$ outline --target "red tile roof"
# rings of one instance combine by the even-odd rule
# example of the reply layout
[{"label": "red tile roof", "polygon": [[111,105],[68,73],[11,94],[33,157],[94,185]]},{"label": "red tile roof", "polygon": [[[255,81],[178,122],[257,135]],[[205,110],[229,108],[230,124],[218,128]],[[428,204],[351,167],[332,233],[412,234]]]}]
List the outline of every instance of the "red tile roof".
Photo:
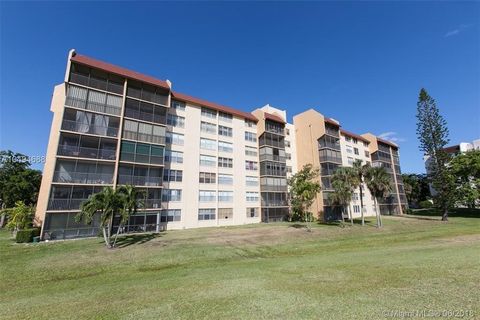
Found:
[{"label": "red tile roof", "polygon": [[382,139],[383,138],[376,137],[379,142],[386,144],[398,149],[398,145],[397,145],[394,143],[390,141]]},{"label": "red tile roof", "polygon": [[284,120],[280,117],[276,115],[265,112],[264,113],[265,120],[266,119],[270,120],[284,124],[286,123],[285,120]]},{"label": "red tile roof", "polygon": [[252,114],[231,108],[231,107],[221,105],[211,102],[198,98],[193,97],[185,94],[174,91],[172,91],[172,97],[178,100],[195,104],[200,106],[204,106],[215,110],[231,114],[235,116],[247,119],[255,122],[259,121]]},{"label": "red tile roof", "polygon": [[355,138],[361,141],[368,143],[370,143],[370,141],[361,136],[345,130],[343,129],[340,130],[340,131],[342,135],[349,136],[353,138]]},{"label": "red tile roof", "polygon": [[111,73],[130,79],[136,80],[150,84],[156,86],[162,87],[166,89],[171,89],[166,81],[157,79],[153,77],[149,76],[133,71],[108,63],[91,58],[83,55],[76,54],[72,56],[71,61],[81,64],[99,69]]},{"label": "red tile roof", "polygon": [[325,116],[325,122],[336,126],[340,127],[340,124],[334,120],[330,118],[326,118]]},{"label": "red tile roof", "polygon": [[450,154],[452,153],[456,153],[460,151],[460,145],[453,145],[455,146],[451,146],[443,148],[443,152],[444,150],[445,152]]}]

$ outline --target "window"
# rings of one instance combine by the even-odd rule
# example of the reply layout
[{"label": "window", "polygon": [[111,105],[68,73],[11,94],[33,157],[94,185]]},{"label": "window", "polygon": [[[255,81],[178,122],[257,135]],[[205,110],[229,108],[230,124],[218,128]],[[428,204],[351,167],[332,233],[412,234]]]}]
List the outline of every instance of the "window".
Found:
[{"label": "window", "polygon": [[354,144],[357,144],[358,142],[359,141],[355,138],[352,139]]},{"label": "window", "polygon": [[352,198],[352,200],[359,200],[359,194],[357,193],[353,193]]},{"label": "window", "polygon": [[347,136],[345,136],[345,141],[347,142],[351,142],[351,137]]},{"label": "window", "polygon": [[216,150],[217,148],[217,144],[215,140],[207,139],[205,138],[201,138],[200,141],[200,147],[201,149],[210,150]]},{"label": "window", "polygon": [[185,111],[186,106],[184,102],[177,101],[175,100],[171,100],[171,108],[176,109],[174,110]]},{"label": "window", "polygon": [[248,156],[254,156],[254,157],[258,156],[258,153],[257,148],[248,146],[245,146],[245,155]]},{"label": "window", "polygon": [[162,210],[161,213],[161,217],[160,221],[162,222],[166,222],[181,221],[181,210],[179,209],[169,209],[165,210]]},{"label": "window", "polygon": [[354,148],[354,153],[355,155],[359,155],[359,149],[358,148]]},{"label": "window", "polygon": [[369,143],[364,141],[363,144],[366,149],[367,147],[368,149]]},{"label": "window", "polygon": [[365,149],[365,157],[370,157],[369,151],[366,151]]},{"label": "window", "polygon": [[212,134],[216,134],[216,125],[214,124],[202,121],[201,124],[201,131],[207,133]]},{"label": "window", "polygon": [[250,128],[254,128],[256,127],[256,123],[253,121],[245,119],[245,126]]},{"label": "window", "polygon": [[216,201],[216,192],[214,191],[199,190],[199,201],[202,202],[212,202]]},{"label": "window", "polygon": [[259,208],[246,208],[246,214],[247,218],[249,218],[258,217],[259,215]]},{"label": "window", "polygon": [[216,166],[217,162],[216,161],[216,157],[214,156],[200,155],[200,165],[203,166]]},{"label": "window", "polygon": [[255,133],[249,132],[245,132],[245,140],[248,141],[253,142],[257,142],[257,138]]},{"label": "window", "polygon": [[353,148],[350,146],[346,146],[346,149],[347,153],[351,153],[349,154],[353,153]]},{"label": "window", "polygon": [[249,160],[245,161],[245,169],[249,171],[257,171],[258,169],[258,163],[254,161],[247,161]]},{"label": "window", "polygon": [[162,202],[169,201],[181,201],[181,198],[182,190],[178,189],[162,189]]},{"label": "window", "polygon": [[358,205],[354,205],[353,207],[354,213],[359,213],[360,211],[360,206]]},{"label": "window", "polygon": [[217,113],[217,111],[204,107],[202,107],[201,110],[201,115],[208,118],[216,119]]},{"label": "window", "polygon": [[183,175],[183,171],[181,170],[164,169],[163,177],[163,181],[168,182],[182,182]]},{"label": "window", "polygon": [[214,173],[204,172],[200,172],[199,175],[199,183],[209,184],[213,184],[216,183],[216,174]]},{"label": "window", "polygon": [[221,202],[233,202],[233,191],[218,191],[218,201]]},{"label": "window", "polygon": [[246,201],[249,202],[254,202],[259,201],[259,193],[257,192],[246,192]]},{"label": "window", "polygon": [[233,168],[233,159],[231,158],[227,158],[219,157],[218,160],[218,166],[220,167],[229,168]]},{"label": "window", "polygon": [[218,134],[224,136],[232,137],[233,133],[232,128],[219,125],[219,127]]},{"label": "window", "polygon": [[167,114],[167,125],[170,125],[174,127],[184,128],[185,124],[185,118],[183,117],[171,114]]},{"label": "window", "polygon": [[233,116],[230,114],[222,112],[219,112],[219,120],[227,122],[232,122]]},{"label": "window", "polygon": [[233,144],[231,143],[226,142],[222,141],[219,141],[218,144],[218,151],[222,152],[233,153]]},{"label": "window", "polygon": [[259,178],[254,176],[246,176],[246,185],[249,186],[258,186],[259,182]]},{"label": "window", "polygon": [[288,129],[286,129],[286,135],[290,135],[290,130]]},{"label": "window", "polygon": [[219,174],[218,177],[218,184],[223,185],[232,185],[233,183],[233,177],[232,175],[224,174]]},{"label": "window", "polygon": [[215,209],[213,208],[209,209],[199,209],[198,212],[198,220],[215,220],[216,218]]},{"label": "window", "polygon": [[165,150],[165,162],[176,163],[183,163],[183,152],[169,150]]},{"label": "window", "polygon": [[218,215],[219,219],[232,219],[233,215],[233,208],[219,208],[218,211]]},{"label": "window", "polygon": [[182,134],[175,133],[171,132],[167,132],[166,135],[166,142],[167,144],[178,145],[184,145],[184,135]]},{"label": "window", "polygon": [[354,161],[355,160],[351,157],[348,157],[347,160],[349,165],[353,165]]},{"label": "window", "polygon": [[291,153],[285,153],[286,157],[287,160],[291,160]]},{"label": "window", "polygon": [[285,141],[285,146],[287,147],[291,147],[291,145],[290,141],[286,140]]}]

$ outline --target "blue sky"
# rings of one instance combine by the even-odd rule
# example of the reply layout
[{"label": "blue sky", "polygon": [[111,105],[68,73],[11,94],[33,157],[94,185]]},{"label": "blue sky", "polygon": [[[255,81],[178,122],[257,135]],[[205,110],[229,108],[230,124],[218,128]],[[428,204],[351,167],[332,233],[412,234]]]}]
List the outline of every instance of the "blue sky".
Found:
[{"label": "blue sky", "polygon": [[4,2],[0,3],[1,22],[0,149],[10,149],[32,156],[45,155],[52,115],[49,109],[53,86],[63,80],[68,49],[163,79],[171,79],[175,90],[244,110],[250,111],[267,103],[288,110],[289,117],[312,107],[326,115],[340,120],[345,129],[358,133],[386,134],[400,145],[403,172],[425,172],[415,132],[415,116],[418,93],[422,86],[434,97],[449,125],[451,144],[480,138],[480,2],[430,2],[258,2],[229,3],[209,2],[194,3],[132,2]]}]

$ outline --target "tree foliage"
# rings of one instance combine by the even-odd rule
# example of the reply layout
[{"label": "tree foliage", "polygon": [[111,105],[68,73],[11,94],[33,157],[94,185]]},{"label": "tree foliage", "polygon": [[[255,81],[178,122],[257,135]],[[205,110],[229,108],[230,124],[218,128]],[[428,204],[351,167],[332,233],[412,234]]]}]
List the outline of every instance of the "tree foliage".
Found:
[{"label": "tree foliage", "polygon": [[441,115],[437,107],[434,99],[429,96],[426,90],[422,88],[419,95],[419,99],[417,105],[417,134],[420,144],[420,149],[426,156],[430,158],[429,165],[429,178],[436,192],[434,198],[435,206],[443,212],[442,220],[448,220],[448,211],[453,205],[455,201],[455,194],[454,179],[447,165],[449,157],[443,149],[449,141],[448,136],[449,133],[445,119]]},{"label": "tree foliage", "polygon": [[480,198],[480,150],[472,150],[454,157],[449,163],[449,167],[455,179],[457,199],[460,203],[471,208],[475,208]]},{"label": "tree foliage", "polygon": [[30,169],[30,162],[26,161],[27,157],[25,155],[7,150],[9,151],[0,151],[0,199],[4,207],[10,208],[15,206],[16,202],[20,201],[28,205],[32,205],[36,203],[40,186],[42,176],[40,171],[36,170]]},{"label": "tree foliage", "polygon": [[378,203],[380,199],[387,197],[390,193],[392,189],[390,177],[389,175],[383,167],[369,167],[365,174],[365,183],[370,192],[374,199],[376,210],[377,223],[377,227],[382,227],[382,222],[380,209]]},{"label": "tree foliage", "polygon": [[318,193],[320,192],[321,188],[318,177],[319,177],[319,168],[314,168],[311,164],[307,164],[299,171],[289,179],[288,184],[290,188],[290,196],[291,206],[293,213],[292,218],[307,222],[311,222],[313,217],[309,209]]},{"label": "tree foliage", "polygon": [[405,192],[409,205],[413,207],[418,207],[420,202],[424,201],[431,198],[429,184],[427,176],[424,174],[402,174],[402,178]]},{"label": "tree foliage", "polygon": [[[82,221],[87,224],[91,224],[96,214],[100,214],[100,228],[101,228],[106,246],[110,248],[114,246],[117,237],[121,227],[128,221],[130,215],[135,214],[139,205],[138,197],[139,193],[133,186],[123,186],[115,190],[114,188],[108,187],[103,188],[102,191],[93,195],[87,200],[82,203],[80,211],[76,216],[76,221],[81,222]],[[111,235],[113,220],[116,216],[120,216],[120,224],[116,235],[114,244],[112,244]]]},{"label": "tree foliage", "polygon": [[342,221],[343,217],[345,208],[347,209],[350,219],[352,226],[353,224],[353,214],[350,212],[349,207],[354,191],[358,182],[358,177],[357,172],[354,168],[350,167],[339,167],[334,173],[332,177],[332,186],[334,190],[331,196],[334,203],[339,204],[342,208]]},{"label": "tree foliage", "polygon": [[16,231],[25,229],[31,227],[32,225],[34,214],[34,209],[32,206],[28,206],[21,201],[17,201],[14,207],[7,210],[7,213],[9,217],[8,222],[6,226],[9,230],[16,232]]}]

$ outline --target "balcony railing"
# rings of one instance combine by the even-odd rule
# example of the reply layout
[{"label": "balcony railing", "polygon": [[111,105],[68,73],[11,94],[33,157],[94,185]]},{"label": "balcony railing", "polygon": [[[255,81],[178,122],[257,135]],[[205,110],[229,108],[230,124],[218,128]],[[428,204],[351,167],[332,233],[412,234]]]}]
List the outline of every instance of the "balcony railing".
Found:
[{"label": "balcony railing", "polygon": [[340,150],[340,144],[338,143],[331,143],[323,141],[320,141],[318,145],[319,149],[328,148],[336,150]]},{"label": "balcony railing", "polygon": [[84,198],[82,199],[50,199],[49,201],[47,210],[78,210],[80,207],[81,203],[87,200],[88,199]]},{"label": "balcony railing", "polygon": [[120,161],[137,162],[137,163],[152,164],[160,165],[164,164],[164,157],[160,156],[146,155],[137,154],[133,153],[122,152],[120,156]]},{"label": "balcony railing", "polygon": [[66,130],[75,132],[93,134],[103,136],[117,137],[118,133],[118,127],[103,126],[87,124],[80,122],[69,120],[63,120],[62,126],[62,130]]},{"label": "balcony railing", "polygon": [[157,123],[161,124],[165,124],[166,122],[166,115],[160,115],[144,112],[139,111],[130,109],[126,109],[125,112],[125,116],[130,118]]},{"label": "balcony railing", "polygon": [[110,160],[115,160],[116,156],[116,152],[115,150],[84,147],[72,146],[63,145],[59,145],[58,150],[58,155],[66,156],[79,157],[99,159]]},{"label": "balcony railing", "polygon": [[146,199],[148,200],[143,200],[144,204],[144,207],[148,209],[159,209],[162,207],[161,204],[162,203],[161,199]]},{"label": "balcony railing", "polygon": [[342,159],[338,157],[325,156],[321,155],[320,154],[319,160],[320,158],[320,162],[327,162],[342,163]]},{"label": "balcony railing", "polygon": [[56,171],[54,174],[53,182],[69,183],[73,183],[94,184],[113,184],[113,174],[92,173],[74,172]]},{"label": "balcony railing", "polygon": [[262,207],[273,207],[288,206],[288,201],[286,200],[270,200],[266,201],[262,200],[261,203]]},{"label": "balcony railing", "polygon": [[59,229],[45,230],[43,237],[46,240],[60,240],[77,238],[88,237],[96,237],[100,231],[100,227],[87,227],[85,228]]},{"label": "balcony railing", "polygon": [[262,185],[261,184],[260,189],[262,192],[265,191],[287,192],[287,186],[278,186],[266,185]]},{"label": "balcony railing", "polygon": [[162,178],[160,177],[137,176],[127,175],[119,175],[119,178],[118,183],[121,184],[129,184],[139,186],[161,186],[162,184]]},{"label": "balcony railing", "polygon": [[260,160],[261,161],[266,160],[282,162],[286,162],[286,157],[284,156],[275,155],[265,154],[261,154],[259,158]]}]

